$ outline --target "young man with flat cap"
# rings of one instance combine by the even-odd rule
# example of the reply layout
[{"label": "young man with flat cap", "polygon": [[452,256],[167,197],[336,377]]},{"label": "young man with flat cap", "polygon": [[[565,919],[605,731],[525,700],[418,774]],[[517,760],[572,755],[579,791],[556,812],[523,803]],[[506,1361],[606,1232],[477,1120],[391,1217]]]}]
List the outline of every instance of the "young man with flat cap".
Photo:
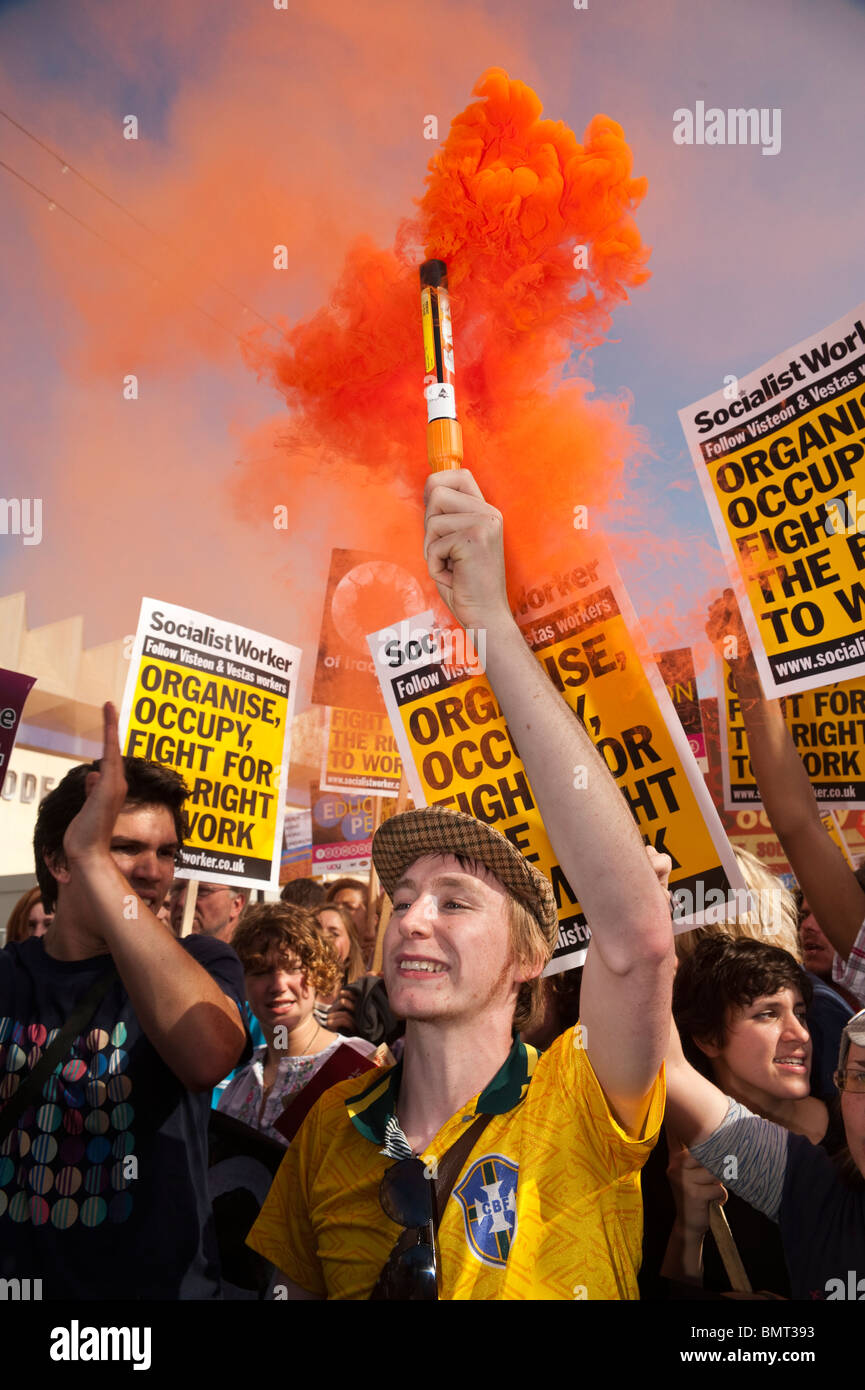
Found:
[{"label": "young man with flat cap", "polygon": [[485,502],[470,473],[461,470],[432,476],[427,482],[425,556],[442,597],[465,628],[486,629],[487,673],[522,758],[557,857],[593,929],[582,984],[582,1019],[541,1057],[514,1032],[526,1022],[557,936],[553,887],[501,833],[465,815],[433,806],[391,818],[376,833],[372,856],[394,909],[384,940],[383,971],[391,1005],[407,1021],[402,1063],[366,1084],[351,1079],[326,1091],[309,1114],[284,1160],[248,1242],[281,1271],[277,1298],[635,1299],[642,1227],[639,1172],[655,1140],[665,1106],[662,1062],[668,1038],[673,955],[669,908],[628,807],[582,726],[553,688],[514,624],[506,596],[501,515]]}]

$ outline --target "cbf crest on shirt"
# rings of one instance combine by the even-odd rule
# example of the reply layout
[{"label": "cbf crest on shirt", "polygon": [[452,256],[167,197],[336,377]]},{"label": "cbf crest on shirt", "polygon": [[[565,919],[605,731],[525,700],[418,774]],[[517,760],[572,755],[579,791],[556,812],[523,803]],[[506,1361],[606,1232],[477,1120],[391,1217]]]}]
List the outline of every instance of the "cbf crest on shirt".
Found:
[{"label": "cbf crest on shirt", "polygon": [[466,1241],[472,1253],[485,1263],[500,1267],[505,1265],[516,1232],[517,1212],[516,1194],[519,1165],[500,1154],[488,1154],[474,1162],[454,1193],[461,1206],[464,1218]]}]

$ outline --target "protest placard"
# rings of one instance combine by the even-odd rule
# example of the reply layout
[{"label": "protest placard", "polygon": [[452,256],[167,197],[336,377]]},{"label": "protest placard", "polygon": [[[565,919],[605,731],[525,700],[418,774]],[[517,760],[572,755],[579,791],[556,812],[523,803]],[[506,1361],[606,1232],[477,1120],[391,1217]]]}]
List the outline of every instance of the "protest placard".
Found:
[{"label": "protest placard", "polygon": [[865,307],[861,306],[741,379],[729,376],[724,387],[678,413],[739,603],[766,695],[797,693],[865,672]]},{"label": "protest placard", "polygon": [[311,698],[313,703],[350,709],[383,712],[381,695],[366,643],[366,633],[426,605],[423,586],[413,574],[382,556],[357,550],[333,549],[323,608],[318,655]]},{"label": "protest placard", "polygon": [[174,768],[185,780],[190,792],[186,805],[191,830],[179,857],[177,875],[254,888],[278,888],[290,736],[301,650],[235,624],[146,597],[142,603],[121,712],[121,741],[125,754],[152,760]]},{"label": "protest placard", "polygon": [[709,771],[692,650],[688,648],[679,648],[657,654],[656,660],[663,680],[684,731],[698,767],[703,774]]},{"label": "protest placard", "polygon": [[636,617],[608,549],[598,535],[587,543],[583,567],[588,592],[556,605],[557,590],[553,589],[548,608],[520,625],[525,638],[572,709],[583,722],[628,803],[646,842],[671,856],[674,865],[670,878],[676,931],[738,910],[732,891],[744,888],[732,851],[663,680],[643,638]]},{"label": "protest placard", "polygon": [[30,691],[37,678],[0,668],[0,790],[1,792],[20,723],[21,714]]},{"label": "protest placard", "polygon": [[[857,679],[783,697],[785,721],[819,802],[841,804],[848,809],[865,808],[865,680]],[[734,810],[744,805],[761,805],[761,800],[751,766],[748,739],[731,669],[726,662],[718,662],[718,689],[724,692],[724,716],[720,725],[724,808]]]},{"label": "protest placard", "polygon": [[372,838],[374,827],[374,797],[368,793],[361,795],[326,792],[313,782],[310,789],[312,828],[312,872],[366,873],[370,870]]},{"label": "protest placard", "polygon": [[[585,727],[619,785],[646,840],[673,859],[671,882],[677,931],[728,914],[730,888],[744,888],[730,848],[656,667],[644,673],[627,625],[637,626],[605,553],[598,542],[591,566],[592,592],[523,625],[523,635]],[[526,772],[486,676],[448,659],[454,636],[435,625],[431,611],[370,635],[369,642],[415,804],[445,804],[496,827],[551,880],[559,909],[559,939],[547,974],[582,963],[589,934],[583,913],[549,843]],[[587,784],[574,769],[575,796]]]},{"label": "protest placard", "polygon": [[385,712],[352,710],[329,706],[326,712],[322,755],[321,788],[326,791],[352,793],[364,791],[376,796],[397,797],[402,767],[397,744]]}]

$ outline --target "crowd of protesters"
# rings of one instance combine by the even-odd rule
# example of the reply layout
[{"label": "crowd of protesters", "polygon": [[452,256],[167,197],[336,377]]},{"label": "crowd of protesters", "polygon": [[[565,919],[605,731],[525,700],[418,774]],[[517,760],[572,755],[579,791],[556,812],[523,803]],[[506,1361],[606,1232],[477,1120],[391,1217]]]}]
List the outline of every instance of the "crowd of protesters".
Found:
[{"label": "crowd of protesters", "polygon": [[[646,849],[627,806],[583,726],[564,704],[512,621],[505,588],[501,519],[465,472],[432,477],[427,485],[425,556],[441,596],[464,626],[487,629],[487,672],[525,766],[558,861],[593,931],[584,968],[542,977],[558,938],[556,901],[550,882],[494,827],[441,807],[420,808],[386,819],[372,842],[381,899],[360,879],[290,881],[277,901],[251,902],[245,889],[200,882],[193,906],[174,864],[186,831],[184,781],[170,770],[119,754],[116,712],[105,706],[105,754],[98,765],[74,768],[40,805],[35,840],[37,885],[13,909],[0,962],[0,1278],[43,1278],[45,1298],[219,1299],[224,1294],[206,1158],[214,1114],[234,1120],[241,1143],[271,1140],[286,1151],[246,1240],[270,1266],[269,1296],[293,1299],[714,1299],[731,1292],[799,1300],[859,1297],[865,1277],[865,873],[851,869],[827,833],[778,704],[765,698],[731,593],[713,604],[706,631],[715,644],[735,637],[734,674],[763,805],[797,879],[795,896],[753,856],[736,852],[754,909],[673,938],[666,856]],[[308,1086],[306,1115],[287,1131],[284,1123]],[[571,768],[588,768],[585,786],[575,791]]]}]

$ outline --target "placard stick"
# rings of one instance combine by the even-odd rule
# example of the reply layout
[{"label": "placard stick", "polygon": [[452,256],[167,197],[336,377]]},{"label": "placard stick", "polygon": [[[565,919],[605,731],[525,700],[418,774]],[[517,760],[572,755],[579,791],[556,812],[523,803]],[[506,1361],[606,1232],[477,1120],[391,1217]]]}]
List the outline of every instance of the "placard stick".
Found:
[{"label": "placard stick", "polygon": [[[384,936],[392,911],[392,904],[390,898],[386,896],[382,906],[382,910],[378,924],[376,942],[371,968],[372,972],[377,974],[381,972]],[[407,779],[403,770],[400,780],[394,813],[396,815],[400,814],[407,809],[409,791]]]},{"label": "placard stick", "polygon": [[192,923],[197,899],[198,885],[198,879],[192,879],[188,881],[180,934],[181,938],[190,935],[192,931]]},{"label": "placard stick", "polygon": [[726,1216],[719,1201],[712,1201],[709,1208],[710,1228],[715,1240],[733,1291],[751,1293],[753,1290],[734,1239]]},{"label": "placard stick", "polygon": [[408,783],[404,770],[401,775],[396,801],[393,813],[395,815],[401,814],[407,809],[408,805],[409,795]]}]

